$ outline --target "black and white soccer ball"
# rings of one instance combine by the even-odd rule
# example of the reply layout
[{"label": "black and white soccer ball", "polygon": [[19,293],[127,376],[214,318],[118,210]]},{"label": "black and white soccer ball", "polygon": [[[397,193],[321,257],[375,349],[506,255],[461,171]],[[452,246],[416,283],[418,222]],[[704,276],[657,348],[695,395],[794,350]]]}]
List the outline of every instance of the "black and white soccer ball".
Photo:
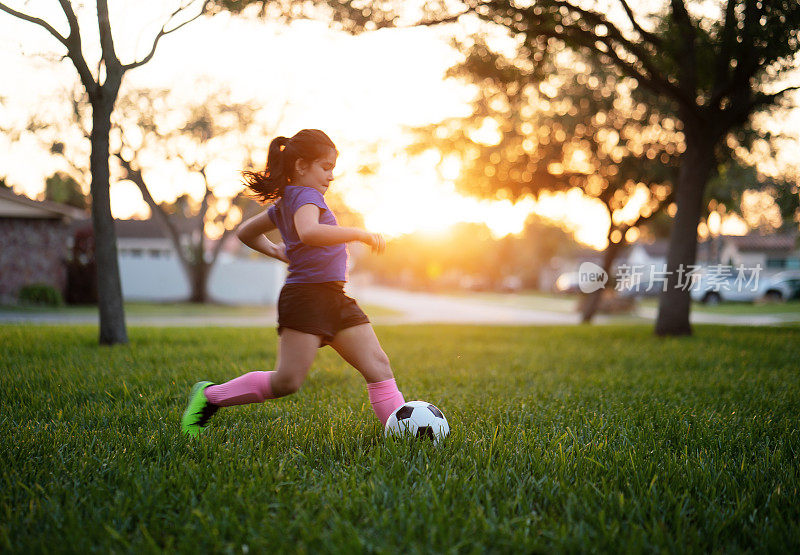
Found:
[{"label": "black and white soccer ball", "polygon": [[415,437],[430,438],[436,445],[448,435],[450,429],[447,420],[443,414],[436,406],[424,401],[409,401],[397,408],[389,417],[385,426],[385,435],[403,436],[407,435]]}]

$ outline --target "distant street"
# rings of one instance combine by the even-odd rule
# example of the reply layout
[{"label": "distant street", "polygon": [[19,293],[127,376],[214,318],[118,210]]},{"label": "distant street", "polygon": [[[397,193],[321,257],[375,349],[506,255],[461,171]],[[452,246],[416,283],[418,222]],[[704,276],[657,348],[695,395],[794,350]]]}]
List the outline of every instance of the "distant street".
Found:
[{"label": "distant street", "polygon": [[579,323],[579,315],[575,313],[567,313],[532,309],[498,304],[483,300],[420,292],[412,292],[393,288],[374,286],[352,287],[352,295],[362,304],[386,307],[401,313],[395,316],[386,316],[373,319],[378,323],[416,324],[423,323],[488,324],[508,325],[558,325]]},{"label": "distant street", "polygon": [[[457,296],[411,291],[368,285],[348,285],[348,292],[370,311],[373,306],[376,310],[369,316],[376,325],[439,323],[489,325],[579,325],[579,315],[574,312],[538,309],[530,301],[514,303],[515,295],[502,296],[503,302],[480,296]],[[201,307],[196,314],[183,314],[178,309],[175,314],[130,312],[125,317],[129,326],[274,326],[276,322],[275,307],[265,307],[261,310],[240,315],[233,306],[227,315],[224,308],[204,313]],[[692,322],[698,324],[765,326],[800,322],[800,313],[757,314],[753,315],[715,314],[694,310],[691,315]],[[0,310],[0,323],[61,324],[97,324],[98,318],[94,312],[43,312]],[[594,322],[599,325],[624,321],[628,323],[638,320],[646,324],[656,318],[656,308],[639,306],[633,314],[620,316],[599,315]],[[391,314],[381,314],[380,308],[388,309]]]}]

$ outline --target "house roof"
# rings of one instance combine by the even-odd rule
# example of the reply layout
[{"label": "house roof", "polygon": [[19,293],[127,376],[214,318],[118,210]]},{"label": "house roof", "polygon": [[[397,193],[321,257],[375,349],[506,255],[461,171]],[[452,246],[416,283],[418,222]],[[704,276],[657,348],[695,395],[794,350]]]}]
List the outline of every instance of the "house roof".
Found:
[{"label": "house roof", "polygon": [[734,245],[740,252],[757,251],[791,251],[797,248],[798,235],[795,231],[794,233],[778,233],[767,235],[762,235],[754,233],[742,236],[722,236],[721,239]]},{"label": "house roof", "polygon": [[23,195],[15,194],[12,190],[0,188],[0,217],[35,219],[56,219],[79,220],[85,219],[89,216],[83,210],[64,204],[51,201],[38,201]]},{"label": "house roof", "polygon": [[[117,238],[155,239],[168,238],[169,235],[160,222],[152,218],[145,220],[116,220],[114,221]],[[187,234],[199,228],[196,218],[173,218],[172,220],[177,227],[180,234]]]}]

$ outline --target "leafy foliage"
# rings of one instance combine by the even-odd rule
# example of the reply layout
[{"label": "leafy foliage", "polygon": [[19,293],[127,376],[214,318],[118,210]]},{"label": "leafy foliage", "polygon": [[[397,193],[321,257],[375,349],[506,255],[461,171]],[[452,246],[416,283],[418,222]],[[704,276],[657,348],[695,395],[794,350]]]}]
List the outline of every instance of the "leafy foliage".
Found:
[{"label": "leafy foliage", "polygon": [[25,303],[57,307],[63,305],[63,299],[61,294],[54,286],[47,284],[37,283],[23,286],[18,293],[19,301]]},{"label": "leafy foliage", "polygon": [[[648,219],[668,204],[677,172],[679,155],[686,148],[680,125],[652,95],[639,88],[629,79],[619,83],[613,73],[591,61],[573,60],[572,66],[558,69],[550,63],[532,64],[532,54],[523,44],[511,59],[491,51],[479,37],[475,37],[464,61],[448,72],[474,85],[477,91],[471,114],[463,118],[455,118],[418,130],[419,142],[411,149],[414,153],[432,147],[439,149],[445,157],[458,156],[462,169],[456,183],[463,190],[486,197],[503,193],[512,197],[578,188],[586,195],[602,202],[608,212],[611,225],[607,235],[620,234]],[[648,199],[637,213],[624,219],[616,217],[642,187],[647,191]],[[485,139],[487,124],[491,130]]]},{"label": "leafy foliage", "polygon": [[61,203],[76,207],[83,210],[87,209],[89,204],[88,198],[83,192],[81,185],[71,176],[62,172],[57,172],[45,180],[45,199]]}]

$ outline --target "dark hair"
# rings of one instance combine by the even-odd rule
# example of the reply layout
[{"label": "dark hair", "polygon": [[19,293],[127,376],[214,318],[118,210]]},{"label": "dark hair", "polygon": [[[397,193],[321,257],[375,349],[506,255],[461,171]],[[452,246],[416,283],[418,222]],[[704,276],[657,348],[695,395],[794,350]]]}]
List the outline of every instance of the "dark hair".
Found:
[{"label": "dark hair", "polygon": [[322,131],[315,129],[303,129],[290,138],[279,136],[272,140],[269,147],[266,167],[264,172],[242,171],[246,186],[254,193],[254,197],[261,202],[266,202],[283,196],[284,188],[291,182],[297,159],[313,162],[326,154],[329,149],[337,149],[331,139]]}]

